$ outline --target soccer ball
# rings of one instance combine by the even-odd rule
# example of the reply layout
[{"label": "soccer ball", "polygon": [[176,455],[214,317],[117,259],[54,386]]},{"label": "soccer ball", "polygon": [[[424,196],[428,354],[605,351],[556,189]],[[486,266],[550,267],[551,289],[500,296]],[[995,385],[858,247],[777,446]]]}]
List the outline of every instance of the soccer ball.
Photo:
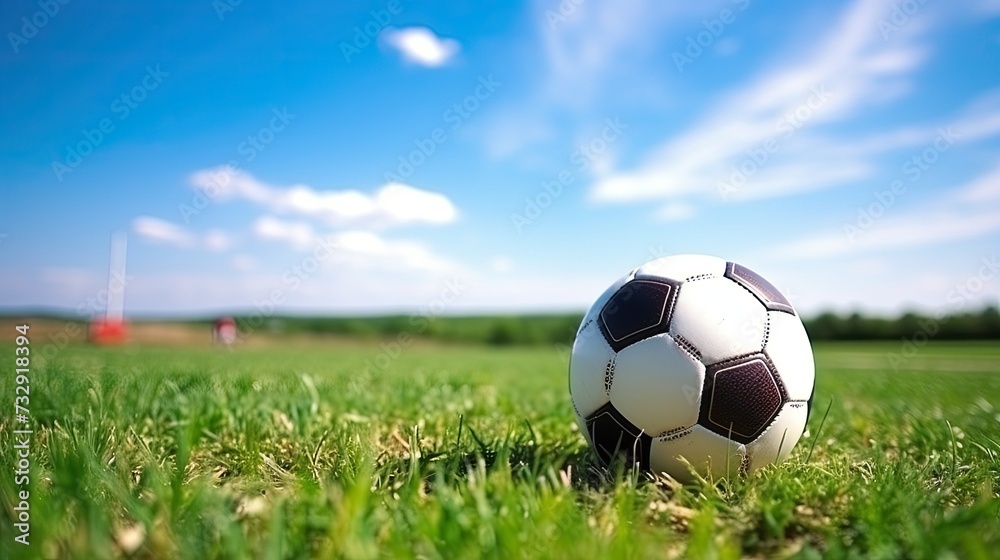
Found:
[{"label": "soccer ball", "polygon": [[641,469],[688,481],[694,473],[716,477],[744,474],[787,457],[805,430],[814,391],[814,360],[804,325],[787,299],[771,283],[744,266],[706,255],[676,255],[653,260],[617,280],[600,296],[584,317],[573,344],[569,372],[571,396],[580,428],[603,464],[609,465],[618,457]]}]

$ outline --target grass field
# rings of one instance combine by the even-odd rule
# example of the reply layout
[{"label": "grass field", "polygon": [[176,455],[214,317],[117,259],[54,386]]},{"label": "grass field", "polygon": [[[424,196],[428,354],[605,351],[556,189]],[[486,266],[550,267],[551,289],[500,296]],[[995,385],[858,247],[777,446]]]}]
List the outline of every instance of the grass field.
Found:
[{"label": "grass field", "polygon": [[[384,371],[374,366],[378,344],[335,343],[241,348],[236,351],[147,347],[111,349],[71,346],[30,374],[30,412],[34,429],[30,461],[30,547],[15,543],[12,529],[15,500],[14,380],[8,373],[0,381],[8,405],[0,423],[3,553],[10,558],[213,558],[398,557],[453,558],[706,557],[996,558],[1000,549],[1000,355],[998,344],[931,344],[893,370],[886,354],[900,351],[900,343],[817,346],[818,386],[808,433],[786,463],[743,478],[686,485],[598,469],[574,423],[567,387],[565,355],[551,347],[495,348],[422,344],[405,349]],[[13,369],[13,346],[1,352]]]}]

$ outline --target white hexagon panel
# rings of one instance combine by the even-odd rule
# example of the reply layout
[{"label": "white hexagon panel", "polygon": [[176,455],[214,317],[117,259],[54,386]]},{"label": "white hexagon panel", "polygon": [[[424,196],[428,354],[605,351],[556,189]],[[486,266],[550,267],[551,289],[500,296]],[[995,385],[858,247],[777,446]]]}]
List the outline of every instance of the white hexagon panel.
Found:
[{"label": "white hexagon panel", "polygon": [[615,354],[596,325],[592,323],[582,329],[575,340],[570,358],[570,391],[572,400],[578,414],[583,417],[590,415],[610,400],[610,374],[614,366]]},{"label": "white hexagon panel", "polygon": [[687,482],[693,479],[692,468],[700,475],[718,478],[737,474],[742,467],[746,453],[746,447],[708,430],[701,426],[695,426],[688,431],[668,437],[653,439],[649,455],[649,467],[652,472],[658,474],[665,473],[682,482]]},{"label": "white hexagon panel", "polygon": [[711,277],[701,280],[685,282],[681,287],[670,325],[670,333],[686,340],[700,353],[701,361],[708,365],[739,356],[761,351],[767,326],[767,309],[750,292],[731,280],[719,277]]},{"label": "white hexagon panel", "polygon": [[777,373],[785,387],[789,401],[803,401],[811,398],[815,379],[815,368],[813,355],[809,339],[801,320],[798,316],[773,310],[770,314],[770,328],[764,350],[775,366]]},{"label": "white hexagon panel", "polygon": [[779,463],[785,460],[799,440],[805,429],[808,413],[807,403],[797,402],[787,402],[783,406],[775,419],[760,436],[746,446],[749,470],[752,471],[771,463]]},{"label": "white hexagon panel", "polygon": [[679,282],[709,277],[721,277],[725,275],[727,262],[715,256],[691,254],[693,255],[678,255],[663,257],[649,262],[638,268],[635,272],[635,278],[646,278],[655,277],[673,280]]},{"label": "white hexagon panel", "polygon": [[611,402],[622,415],[642,431],[654,437],[667,432],[694,425],[698,419],[702,387],[704,383],[705,367],[683,349],[667,334],[660,334],[637,342],[625,348],[617,354],[611,378]]}]

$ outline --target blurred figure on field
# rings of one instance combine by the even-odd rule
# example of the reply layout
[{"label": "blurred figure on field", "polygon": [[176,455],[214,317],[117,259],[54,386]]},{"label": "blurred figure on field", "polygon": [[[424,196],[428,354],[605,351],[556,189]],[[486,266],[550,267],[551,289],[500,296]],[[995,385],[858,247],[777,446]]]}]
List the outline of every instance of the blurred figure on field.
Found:
[{"label": "blurred figure on field", "polygon": [[230,317],[223,317],[216,320],[213,327],[213,339],[214,343],[225,346],[230,346],[236,342],[237,329],[235,320]]}]

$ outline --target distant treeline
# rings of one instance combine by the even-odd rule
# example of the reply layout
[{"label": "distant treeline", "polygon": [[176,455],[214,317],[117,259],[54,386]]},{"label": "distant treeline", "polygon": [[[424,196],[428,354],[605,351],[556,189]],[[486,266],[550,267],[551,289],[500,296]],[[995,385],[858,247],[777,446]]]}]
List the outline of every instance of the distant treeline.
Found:
[{"label": "distant treeline", "polygon": [[[571,343],[582,318],[582,314],[563,314],[557,315],[467,316],[444,316],[431,318],[420,315],[412,316],[401,315],[353,318],[337,317],[279,317],[267,319],[263,327],[259,326],[252,330],[277,334],[327,334],[373,338],[393,338],[404,332],[416,337],[447,342],[466,343],[482,343],[494,345],[515,345]],[[238,331],[243,332],[254,327],[253,316],[236,316]]]},{"label": "distant treeline", "polygon": [[856,313],[844,316],[828,312],[804,320],[807,331],[814,340],[867,340],[912,338],[915,333],[922,332],[935,339],[952,340],[1000,339],[1000,314],[997,307],[991,306],[976,312],[957,313],[937,317],[908,313],[895,318],[885,318],[869,317]]},{"label": "distant treeline", "polygon": [[[236,317],[238,329],[276,334],[327,334],[375,338],[392,338],[404,333],[417,337],[447,342],[476,343],[495,345],[571,344],[583,314],[556,315],[471,316],[465,317],[386,316],[358,318],[326,317],[274,317],[261,321],[260,316]],[[870,317],[857,313],[842,315],[828,312],[805,318],[804,322],[812,340],[890,340],[913,337],[919,331],[932,338],[944,340],[1000,339],[1000,313],[995,305],[979,311],[951,314],[939,318],[912,313],[893,318]]]}]

